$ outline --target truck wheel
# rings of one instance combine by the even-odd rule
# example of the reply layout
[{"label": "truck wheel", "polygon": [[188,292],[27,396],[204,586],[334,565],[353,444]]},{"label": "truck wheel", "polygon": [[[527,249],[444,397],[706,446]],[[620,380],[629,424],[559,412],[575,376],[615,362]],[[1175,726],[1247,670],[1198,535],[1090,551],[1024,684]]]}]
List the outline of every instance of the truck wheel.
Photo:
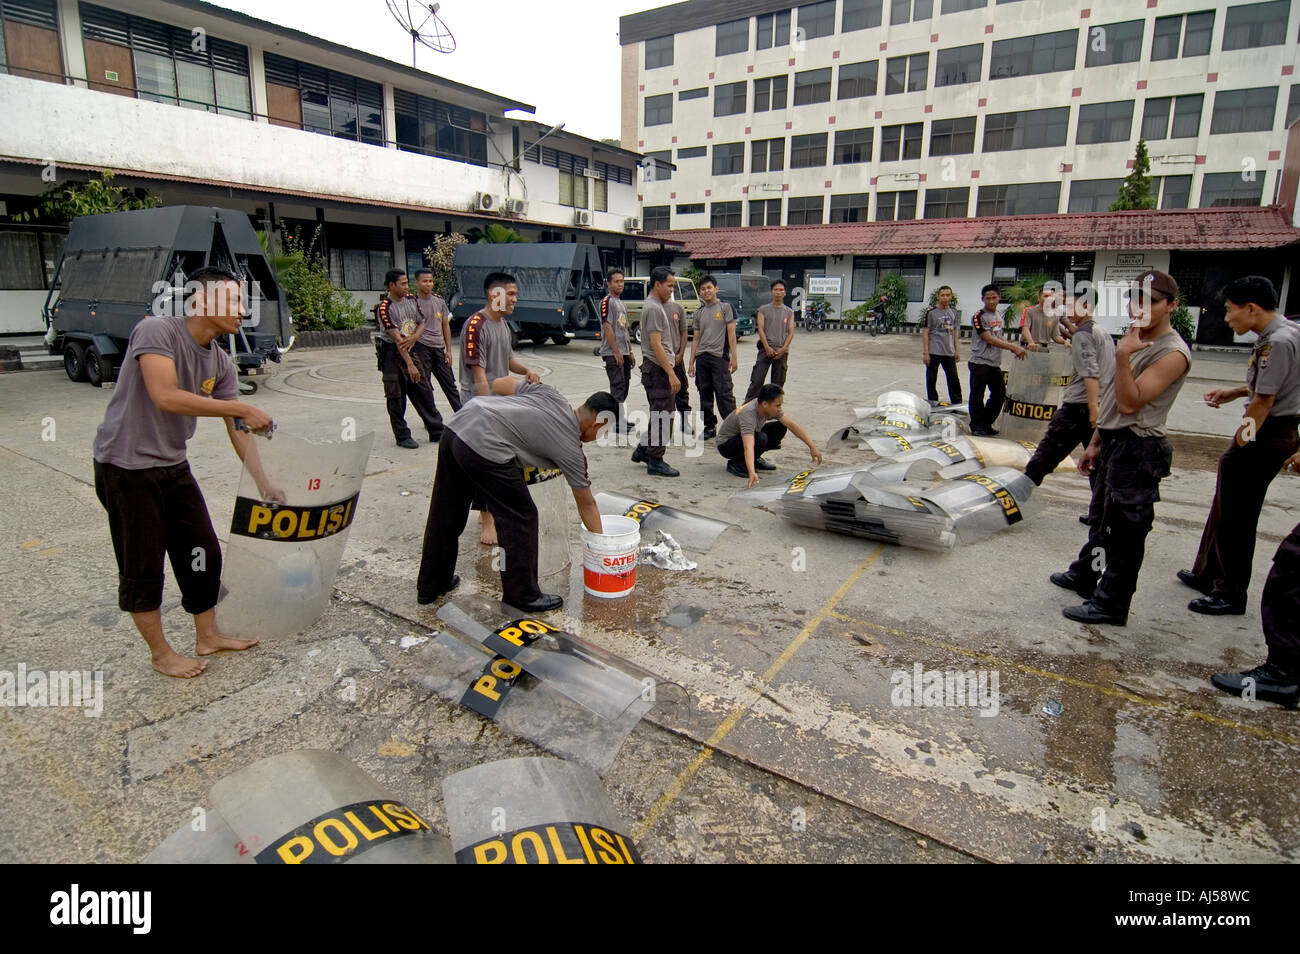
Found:
[{"label": "truck wheel", "polygon": [[93,345],[86,349],[83,359],[85,378],[92,386],[99,387],[103,381],[111,379],[111,363],[106,361]]},{"label": "truck wheel", "polygon": [[74,382],[81,382],[86,380],[85,356],[85,347],[77,342],[66,342],[64,348],[64,364],[65,372],[70,380]]},{"label": "truck wheel", "polygon": [[642,344],[642,339],[640,325],[638,323],[633,325],[630,333],[631,341],[637,344]]},{"label": "truck wheel", "polygon": [[534,346],[540,346],[546,343],[548,336],[544,334],[535,334],[530,337],[530,340]]},{"label": "truck wheel", "polygon": [[562,334],[552,335],[550,339],[552,343],[558,346],[566,346],[573,340]]},{"label": "truck wheel", "polygon": [[256,394],[258,390],[258,385],[256,381],[248,380],[240,380],[238,383],[240,395],[249,395]]}]

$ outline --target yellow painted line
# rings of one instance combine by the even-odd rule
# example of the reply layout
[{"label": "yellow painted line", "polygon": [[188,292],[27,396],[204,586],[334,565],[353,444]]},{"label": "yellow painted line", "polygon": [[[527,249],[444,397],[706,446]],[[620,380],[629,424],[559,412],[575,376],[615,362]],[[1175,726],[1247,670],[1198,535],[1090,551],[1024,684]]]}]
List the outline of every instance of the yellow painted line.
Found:
[{"label": "yellow painted line", "polygon": [[867,627],[927,645],[1053,681],[1100,693],[1105,695],[1227,728],[1239,730],[1258,737],[1293,745],[1300,745],[1300,737],[1278,733],[1167,701],[1151,699],[1128,691],[1067,676],[921,635],[912,633],[837,612],[832,611],[826,615],[838,620]]},{"label": "yellow painted line", "polygon": [[713,755],[716,747],[725,739],[766,689],[772,680],[793,657],[823,621],[834,614],[835,607],[884,550],[881,544],[854,573],[850,575],[814,616],[807,621],[803,627],[751,689],[753,697],[738,704],[712,734],[698,756],[681,771],[633,830],[633,839],[639,841],[654,825],[666,810],[680,795],[687,783]]}]

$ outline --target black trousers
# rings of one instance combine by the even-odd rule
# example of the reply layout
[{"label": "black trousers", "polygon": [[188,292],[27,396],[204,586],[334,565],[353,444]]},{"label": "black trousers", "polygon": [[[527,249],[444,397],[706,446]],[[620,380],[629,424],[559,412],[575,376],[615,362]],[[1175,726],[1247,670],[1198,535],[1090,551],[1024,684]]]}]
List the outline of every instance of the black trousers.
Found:
[{"label": "black trousers", "polygon": [[613,356],[604,357],[605,368],[610,387],[610,393],[618,404],[618,428],[624,428],[627,420],[625,403],[629,394],[633,363],[632,356],[628,354],[623,356],[623,363],[620,367]]},{"label": "black trousers", "polygon": [[1268,661],[1296,676],[1300,676],[1300,627],[1296,622],[1300,617],[1300,523],[1284,540],[1275,554],[1272,567],[1267,577],[1261,599],[1261,615],[1265,640],[1268,647]]},{"label": "black trousers", "polygon": [[1193,568],[1199,584],[1212,587],[1213,594],[1233,603],[1245,603],[1251,573],[1257,526],[1268,486],[1280,471],[1282,464],[1300,447],[1296,417],[1268,417],[1253,439],[1240,447],[1234,441],[1220,459],[1214,497]]},{"label": "black trousers", "polygon": [[691,408],[690,400],[689,379],[686,374],[684,362],[679,362],[673,370],[681,385],[679,390],[674,397],[674,402],[677,412],[689,415]]},{"label": "black trousers", "polygon": [[433,392],[429,379],[431,368],[421,364],[422,358],[417,352],[418,344],[412,348],[411,357],[420,375],[420,381],[412,381],[407,373],[406,366],[396,345],[390,341],[379,341],[380,363],[389,418],[395,440],[400,442],[410,437],[411,432],[405,420],[406,407],[408,398],[422,420],[431,440],[436,440],[441,436],[444,426],[442,418],[435,405]]},{"label": "black trousers", "polygon": [[[1006,396],[1006,387],[1001,368],[988,365],[967,362],[970,373],[969,415],[972,430],[993,428],[1003,408]],[[988,392],[987,402],[985,396],[986,388]]]},{"label": "black trousers", "polygon": [[931,354],[929,363],[926,367],[926,377],[927,399],[933,402],[938,402],[937,383],[938,371],[942,368],[945,372],[949,402],[953,404],[959,404],[963,401],[962,392],[955,356],[949,355],[937,355]]},{"label": "black trousers", "polygon": [[[756,459],[766,451],[779,449],[788,431],[787,427],[777,419],[765,423],[754,435],[754,454]],[[747,467],[744,452],[743,437],[739,434],[717,444],[717,448],[721,456],[730,461],[736,461],[743,467]]]},{"label": "black trousers", "polygon": [[768,357],[760,342],[757,349],[757,358],[751,374],[750,384],[742,404],[747,403],[754,398],[766,380],[770,368],[771,376],[771,383],[784,387],[787,375],[789,355],[788,354],[777,360]]},{"label": "black trousers", "polygon": [[1081,444],[1085,449],[1091,440],[1094,428],[1089,422],[1089,412],[1087,403],[1061,404],[1052,416],[1046,433],[1037,446],[1024,471],[1036,486],[1041,485],[1044,476],[1052,471]]},{"label": "black trousers", "polygon": [[1160,499],[1158,488],[1161,479],[1169,475],[1173,450],[1166,439],[1158,437],[1140,437],[1125,429],[1101,431],[1101,451],[1096,466],[1088,539],[1069,569],[1079,580],[1095,584],[1092,602],[1107,612],[1123,615],[1128,614],[1144,555],[1145,540],[1154,522],[1154,503]]},{"label": "black trousers", "polygon": [[431,502],[426,523],[417,587],[420,595],[433,595],[449,589],[456,566],[460,534],[464,531],[476,489],[482,497],[487,510],[493,514],[504,557],[501,573],[504,602],[518,607],[541,597],[538,581],[538,547],[539,517],[517,461],[501,464],[483,459],[451,431],[446,432],[440,445]]},{"label": "black trousers", "polygon": [[161,608],[164,579],[164,557],[169,558],[182,596],[182,607],[193,616],[214,608],[219,596],[222,563],[220,547],[203,496],[186,462],[166,467],[127,469],[96,461],[94,465],[96,495],[108,514],[111,537],[119,573],[119,608],[129,613],[148,612]]},{"label": "black trousers", "polygon": [[[696,358],[696,384],[698,389],[705,428],[715,428],[719,420],[725,420],[735,409],[733,385],[728,358],[700,352]],[[717,414],[713,413],[716,400]]]},{"label": "black trousers", "polygon": [[416,363],[423,373],[426,366],[431,372],[432,378],[436,380],[454,412],[459,411],[462,405],[462,401],[449,358],[446,350],[434,347],[417,342],[412,353],[420,356]]},{"label": "black trousers", "polygon": [[[650,421],[646,432],[641,439],[640,444],[650,458],[662,459],[672,431],[672,422],[675,411],[674,397],[669,384],[667,372],[651,361],[643,360],[641,367],[642,383],[645,389],[650,409]],[[678,378],[684,391],[686,386],[683,378]]]}]

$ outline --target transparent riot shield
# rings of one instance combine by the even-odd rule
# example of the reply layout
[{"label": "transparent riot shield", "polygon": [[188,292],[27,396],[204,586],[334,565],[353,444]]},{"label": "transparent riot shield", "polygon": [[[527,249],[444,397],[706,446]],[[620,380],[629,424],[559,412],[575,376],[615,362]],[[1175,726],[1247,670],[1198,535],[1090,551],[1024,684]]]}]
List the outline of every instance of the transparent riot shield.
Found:
[{"label": "transparent riot shield", "polygon": [[254,436],[239,486],[223,565],[222,596],[217,608],[218,625],[228,635],[240,637],[280,637],[300,632],[315,623],[327,608],[356,507],[374,434],[367,433],[350,442],[317,443],[278,433],[270,442]]},{"label": "transparent riot shield", "polygon": [[951,548],[956,541],[951,518],[919,497],[897,492],[880,484],[872,471],[858,469],[805,472],[792,479],[779,501],[782,512],[796,524],[882,542],[939,550]]},{"label": "transparent riot shield", "polygon": [[1029,352],[1023,360],[1010,361],[1006,401],[997,427],[1003,439],[1036,443],[1042,439],[1052,416],[1059,405],[1062,392],[1072,374],[1072,359],[1068,350],[1055,349],[1050,351]]},{"label": "transparent riot shield", "polygon": [[614,809],[598,777],[584,766],[547,758],[518,758],[483,764],[449,776],[443,782],[444,803],[457,864],[642,864],[626,825]]},{"label": "transparent riot shield", "polygon": [[941,484],[917,495],[926,503],[948,515],[952,519],[958,540],[963,544],[976,542],[1019,523],[1032,513],[1030,501],[1034,485],[1022,472],[1006,467],[994,467],[984,469]]},{"label": "transparent riot shield", "polygon": [[254,855],[240,842],[239,838],[220,813],[201,808],[143,860],[144,864],[256,864]]},{"label": "transparent riot shield", "polygon": [[708,551],[720,535],[733,525],[722,521],[622,494],[602,492],[595,495],[595,499],[602,514],[625,516],[640,523],[643,543],[655,542],[655,531],[660,530],[670,535],[684,548],[702,552]]},{"label": "transparent riot shield", "polygon": [[524,467],[524,476],[539,517],[538,578],[542,580],[568,572],[570,566],[573,526],[577,517],[571,490],[561,470]]}]

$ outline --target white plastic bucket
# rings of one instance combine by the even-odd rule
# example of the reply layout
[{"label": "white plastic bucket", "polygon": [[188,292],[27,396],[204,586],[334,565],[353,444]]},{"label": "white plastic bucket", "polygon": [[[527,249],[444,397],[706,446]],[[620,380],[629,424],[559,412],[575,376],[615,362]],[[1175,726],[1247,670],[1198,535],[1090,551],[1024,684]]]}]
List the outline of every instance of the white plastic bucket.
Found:
[{"label": "white plastic bucket", "polygon": [[599,598],[617,598],[629,594],[634,589],[640,540],[640,525],[634,520],[626,517],[602,514],[603,533],[594,533],[584,527],[581,532],[583,547],[584,582],[586,593]]}]

